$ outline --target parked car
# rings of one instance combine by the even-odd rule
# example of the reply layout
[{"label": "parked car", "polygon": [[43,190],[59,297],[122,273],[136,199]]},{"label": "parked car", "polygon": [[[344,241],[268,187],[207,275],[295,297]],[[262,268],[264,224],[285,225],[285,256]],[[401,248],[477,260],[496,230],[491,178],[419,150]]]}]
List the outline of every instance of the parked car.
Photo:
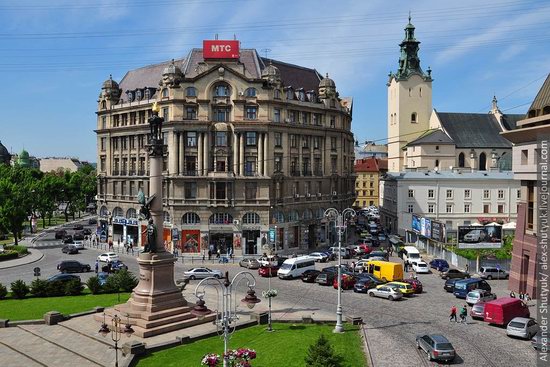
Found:
[{"label": "parked car", "polygon": [[86,228],[82,230],[82,233],[85,235],[91,235],[92,233],[92,231],[88,228]]},{"label": "parked car", "polygon": [[458,281],[454,284],[454,289],[453,293],[455,297],[464,299],[467,297],[468,293],[474,290],[479,289],[491,292],[491,286],[485,280],[478,278],[474,278],[470,279],[462,279]]},{"label": "parked car", "polygon": [[197,279],[202,279],[210,277],[220,278],[224,277],[221,271],[217,270],[212,270],[208,268],[202,267],[198,267],[200,268],[194,268],[187,270],[189,271],[184,272],[184,278],[187,278],[192,280]]},{"label": "parked car", "polygon": [[78,250],[84,249],[84,245],[82,240],[74,240],[72,244],[70,245],[74,245]]},{"label": "parked car", "polygon": [[379,251],[373,251],[368,254],[366,254],[362,256],[362,260],[373,260],[382,259],[383,261],[387,261],[389,260],[389,256],[387,252],[378,250]]},{"label": "parked car", "polygon": [[315,259],[308,256],[301,256],[294,258],[288,259],[282,264],[277,273],[278,277],[281,279],[290,279],[297,278],[301,277],[302,273],[308,270],[315,270]]},{"label": "parked car", "polygon": [[322,271],[316,278],[315,282],[319,284],[320,285],[332,285],[334,280],[337,277],[337,273],[333,272],[328,272]]},{"label": "parked car", "polygon": [[302,281],[305,282],[310,283],[314,283],[317,277],[321,272],[320,271],[311,269],[312,270],[308,270],[302,274]]},{"label": "parked car", "polygon": [[[356,277],[349,273],[342,273],[341,286],[342,289],[345,290],[353,289],[355,283],[356,283],[357,279]],[[335,278],[333,281],[333,287],[334,289],[338,289],[338,277],[337,274]]]},{"label": "parked car", "polygon": [[109,273],[103,272],[99,272],[97,276],[99,281],[99,284],[103,286],[107,281],[108,276],[109,278]]},{"label": "parked car", "polygon": [[355,275],[360,279],[364,279],[366,278],[372,280],[376,285],[376,286],[387,283],[385,282],[387,281],[382,280],[379,278],[371,274],[367,273],[360,273]]},{"label": "parked car", "polygon": [[260,268],[260,263],[254,258],[244,258],[239,262],[239,266],[244,267],[248,269],[256,269]]},{"label": "parked car", "polygon": [[421,273],[428,274],[430,271],[428,265],[423,261],[411,261],[412,267],[415,272],[420,274]]},{"label": "parked car", "polygon": [[78,254],[79,252],[75,245],[73,244],[69,244],[62,247],[62,253],[73,254]]},{"label": "parked car", "polygon": [[81,230],[83,229],[83,225],[78,223],[79,224],[75,224],[73,227],[74,230]]},{"label": "parked car", "polygon": [[441,272],[440,276],[442,279],[457,278],[461,279],[470,278],[470,274],[468,272],[462,271],[458,269],[448,269],[448,270]]},{"label": "parked car", "polygon": [[97,224],[97,219],[95,218],[91,218],[88,220],[88,224],[90,225],[94,225]]},{"label": "parked car", "polygon": [[526,304],[522,301],[516,298],[504,297],[486,303],[484,313],[484,321],[489,323],[503,326],[508,324],[513,318],[520,317],[526,318],[530,317],[530,313]]},{"label": "parked car", "polygon": [[259,267],[258,270],[258,274],[263,277],[267,277],[271,276],[272,277],[276,277],[277,275],[278,267]]},{"label": "parked car", "polygon": [[368,295],[372,297],[376,296],[377,297],[385,298],[391,301],[397,300],[402,298],[403,294],[396,288],[385,285],[380,285],[375,288],[369,289],[367,292]]},{"label": "parked car", "polygon": [[447,261],[443,259],[436,259],[438,258],[431,260],[429,264],[431,268],[435,269],[441,272],[447,271],[449,269],[449,265]]},{"label": "parked car", "polygon": [[456,282],[462,280],[458,278],[450,278],[445,281],[444,287],[443,287],[445,291],[452,293],[454,292],[454,286]]},{"label": "parked car", "polygon": [[320,252],[314,252],[307,255],[315,259],[316,262],[327,262],[328,260],[328,256]]},{"label": "parked car", "polygon": [[376,282],[369,278],[365,277],[359,277],[353,287],[354,292],[359,293],[367,293],[368,290],[374,288],[378,285]]},{"label": "parked car", "polygon": [[115,260],[119,260],[119,256],[116,253],[112,252],[107,252],[109,253],[104,253],[100,254],[97,258],[98,261],[103,262],[110,262]]},{"label": "parked car", "polygon": [[278,257],[274,255],[269,255],[271,256],[264,256],[260,257],[257,261],[258,261],[260,266],[280,266],[278,261]]},{"label": "parked car", "polygon": [[497,298],[497,296],[493,293],[481,289],[477,289],[468,293],[466,297],[466,302],[471,305],[475,304],[479,302],[486,302],[491,301]]},{"label": "parked car", "polygon": [[73,243],[73,236],[71,235],[65,235],[63,238],[63,243],[68,244]]},{"label": "parked car", "polygon": [[57,265],[57,271],[58,269],[61,273],[78,272],[88,272],[92,271],[90,265],[81,263],[81,262],[74,260],[67,260],[63,261]]},{"label": "parked car", "polygon": [[67,231],[65,230],[57,230],[55,233],[55,239],[65,239],[63,238],[67,235]]},{"label": "parked car", "polygon": [[395,282],[391,282],[384,284],[388,286],[396,288],[405,296],[409,297],[413,295],[414,295],[415,291],[412,287],[412,285],[404,282],[399,282],[393,281]]},{"label": "parked car", "polygon": [[544,343],[542,337],[542,333],[539,331],[531,340],[531,345],[535,350],[540,351],[544,353],[548,353],[548,343],[546,338]]},{"label": "parked car", "polygon": [[479,319],[483,320],[484,318],[485,302],[478,302],[471,307],[470,312],[470,316],[474,319]]},{"label": "parked car", "polygon": [[480,267],[479,276],[483,279],[508,279],[509,277],[509,273],[501,269],[496,268],[498,267],[482,266],[484,267]]},{"label": "parked car", "polygon": [[71,274],[65,274],[61,273],[63,274],[58,274],[51,277],[46,280],[48,282],[60,281],[61,282],[67,282],[73,280],[79,280],[80,282],[81,278],[79,276]]},{"label": "parked car", "polygon": [[417,347],[422,350],[427,354],[430,361],[434,360],[441,361],[450,361],[454,360],[456,356],[456,352],[454,348],[447,338],[442,335],[438,334],[426,334],[424,335],[418,335],[416,338]]},{"label": "parked car", "polygon": [[110,262],[111,270],[113,272],[117,272],[121,270],[128,270],[128,266],[123,263],[122,261],[118,260],[114,260]]},{"label": "parked car", "polygon": [[403,279],[402,282],[407,283],[411,285],[413,289],[415,294],[421,294],[423,291],[423,287],[422,283],[418,279],[408,278],[407,279]]},{"label": "parked car", "polygon": [[508,323],[506,333],[508,336],[512,336],[521,338],[526,339],[530,339],[536,335],[540,330],[539,326],[533,318],[516,317]]},{"label": "parked car", "polygon": [[73,235],[73,240],[84,240],[84,233],[80,231],[79,232],[75,232]]}]

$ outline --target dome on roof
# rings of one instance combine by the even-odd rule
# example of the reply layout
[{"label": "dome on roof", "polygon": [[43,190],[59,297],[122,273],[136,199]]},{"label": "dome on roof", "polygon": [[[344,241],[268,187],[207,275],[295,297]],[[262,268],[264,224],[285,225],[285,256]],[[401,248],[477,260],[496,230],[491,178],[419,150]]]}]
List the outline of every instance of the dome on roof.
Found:
[{"label": "dome on roof", "polygon": [[29,157],[29,153],[24,149],[23,149],[20,154],[19,157],[20,158],[24,159],[28,159]]},{"label": "dome on roof", "polygon": [[5,146],[0,142],[0,164],[2,163],[9,164],[11,157],[11,156],[9,152]]},{"label": "dome on roof", "polygon": [[17,159],[17,163],[19,166],[26,167],[30,167],[30,158],[29,153],[25,150],[23,149],[19,155]]},{"label": "dome on roof", "polygon": [[330,77],[329,79],[328,73],[327,73],[325,78],[322,79],[319,84],[319,88],[324,88],[328,87],[335,88],[335,83]]},{"label": "dome on roof", "polygon": [[280,77],[280,73],[279,69],[270,62],[270,63],[262,72],[261,76],[264,77],[270,77],[268,76],[275,77]]},{"label": "dome on roof", "polygon": [[172,59],[171,63],[163,70],[161,83],[160,81],[159,85],[165,85],[178,87],[183,79],[183,73],[181,69],[176,65],[174,59]]},{"label": "dome on roof", "polygon": [[106,88],[114,89],[118,89],[119,87],[118,83],[112,79],[112,75],[110,75],[109,79],[106,80],[103,84],[102,89],[108,89]]}]

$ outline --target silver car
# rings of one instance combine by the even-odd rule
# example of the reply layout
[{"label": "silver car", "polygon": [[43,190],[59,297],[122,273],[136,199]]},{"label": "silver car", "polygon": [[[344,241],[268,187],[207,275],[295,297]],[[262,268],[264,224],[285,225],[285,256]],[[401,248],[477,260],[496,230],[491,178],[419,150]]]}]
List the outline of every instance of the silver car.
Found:
[{"label": "silver car", "polygon": [[254,258],[243,258],[239,263],[240,266],[249,269],[257,269],[260,267],[260,263]]},{"label": "silver car", "polygon": [[416,338],[417,347],[425,351],[428,356],[430,361],[434,360],[451,361],[455,359],[456,353],[454,348],[447,338],[442,335],[436,334],[426,334],[424,335],[418,335]]},{"label": "silver car", "polygon": [[490,292],[481,289],[477,289],[469,292],[466,297],[466,302],[471,305],[476,304],[480,302],[488,302],[493,300],[497,298],[498,297],[494,294]]},{"label": "silver car", "polygon": [[509,275],[509,273],[503,270],[496,267],[488,266],[483,266],[485,267],[480,267],[479,276],[483,279],[508,279]]},{"label": "silver car", "polygon": [[223,276],[222,272],[218,270],[212,270],[208,268],[202,267],[198,268],[193,268],[185,272],[184,273],[184,279],[187,278],[191,280],[208,278],[209,277],[222,278]]},{"label": "silver car", "polygon": [[370,288],[367,292],[368,295],[372,297],[376,296],[377,297],[386,298],[391,301],[397,300],[402,298],[403,294],[396,288],[383,285],[381,285],[375,288],[371,289]]},{"label": "silver car", "polygon": [[539,325],[531,318],[516,317],[510,321],[507,327],[506,332],[508,336],[512,336],[519,337],[525,339],[530,339],[537,334],[540,329]]}]

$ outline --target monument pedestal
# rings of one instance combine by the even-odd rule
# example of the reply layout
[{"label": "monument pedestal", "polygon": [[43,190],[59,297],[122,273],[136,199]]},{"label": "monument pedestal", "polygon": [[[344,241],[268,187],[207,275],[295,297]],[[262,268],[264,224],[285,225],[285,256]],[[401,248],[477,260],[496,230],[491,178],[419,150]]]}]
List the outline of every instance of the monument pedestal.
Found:
[{"label": "monument pedestal", "polygon": [[[140,267],[138,284],[134,289],[131,297],[126,303],[105,311],[109,325],[111,317],[117,314],[122,318],[123,324],[130,323],[134,330],[136,336],[145,338],[199,324],[213,321],[216,315],[209,315],[200,320],[190,313],[194,305],[188,306],[187,302],[183,296],[180,289],[174,284],[174,265],[176,258],[168,252],[160,252],[158,253],[141,253],[137,261]],[[103,321],[103,315],[95,314],[96,321]]]}]

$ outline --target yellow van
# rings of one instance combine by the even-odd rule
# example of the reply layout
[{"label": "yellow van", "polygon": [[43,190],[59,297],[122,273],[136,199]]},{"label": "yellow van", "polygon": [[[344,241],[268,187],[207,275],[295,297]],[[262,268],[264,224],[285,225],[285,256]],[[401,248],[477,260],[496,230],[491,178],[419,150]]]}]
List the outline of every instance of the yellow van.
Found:
[{"label": "yellow van", "polygon": [[369,261],[365,264],[364,264],[366,272],[372,274],[382,280],[387,281],[399,281],[403,279],[403,264],[399,263],[384,261],[372,260],[374,261]]}]

